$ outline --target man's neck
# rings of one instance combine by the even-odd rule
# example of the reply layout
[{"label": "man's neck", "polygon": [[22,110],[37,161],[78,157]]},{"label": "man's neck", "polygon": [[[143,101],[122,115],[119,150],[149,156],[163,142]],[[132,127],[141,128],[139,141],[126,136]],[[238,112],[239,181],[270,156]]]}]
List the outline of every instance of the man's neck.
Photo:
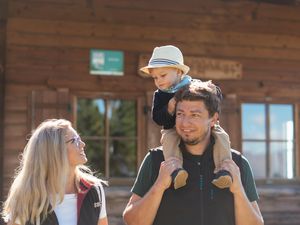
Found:
[{"label": "man's neck", "polygon": [[207,147],[210,142],[210,136],[207,137],[209,138],[207,138],[201,142],[198,143],[194,145],[189,145],[185,144],[186,148],[186,149],[190,154],[195,155],[202,155],[205,151]]}]

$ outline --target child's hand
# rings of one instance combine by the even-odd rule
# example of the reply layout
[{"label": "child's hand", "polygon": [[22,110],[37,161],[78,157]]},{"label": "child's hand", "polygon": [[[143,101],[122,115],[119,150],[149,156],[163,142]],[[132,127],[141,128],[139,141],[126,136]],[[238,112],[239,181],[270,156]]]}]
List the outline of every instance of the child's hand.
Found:
[{"label": "child's hand", "polygon": [[174,97],[170,99],[168,103],[168,112],[170,115],[174,115],[175,111],[176,101]]}]

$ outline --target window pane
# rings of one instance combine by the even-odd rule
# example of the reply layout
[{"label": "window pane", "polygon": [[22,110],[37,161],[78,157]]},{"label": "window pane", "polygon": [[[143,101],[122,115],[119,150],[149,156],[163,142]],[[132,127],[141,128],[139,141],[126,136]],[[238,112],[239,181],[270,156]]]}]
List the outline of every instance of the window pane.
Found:
[{"label": "window pane", "polygon": [[92,170],[93,171],[102,175],[100,176],[105,176],[105,160],[104,141],[96,140],[88,140],[86,139],[82,141],[84,141],[86,145],[85,148],[85,150],[87,157],[88,160],[87,165],[89,165]]},{"label": "window pane", "polygon": [[[86,152],[88,159],[88,163],[92,169],[110,177],[136,177],[137,155],[137,150],[136,137],[137,133],[136,102],[135,100],[115,100],[93,99],[83,99],[78,99],[77,124],[77,129],[80,134],[87,145]],[[109,165],[106,165],[107,160],[109,161]],[[109,146],[105,144],[109,142]],[[108,167],[109,171],[105,171]]]},{"label": "window pane", "polygon": [[291,105],[278,104],[278,105],[274,104],[270,105],[270,136],[271,140],[293,140],[293,132],[294,134],[293,125],[293,109]]},{"label": "window pane", "polygon": [[243,142],[243,153],[245,156],[249,161],[253,170],[254,175],[255,179],[259,179],[266,178],[266,146],[265,142]]},{"label": "window pane", "polygon": [[82,137],[93,136],[103,136],[104,134],[104,121],[105,105],[103,100],[99,99],[78,99],[77,110],[77,129],[79,133],[80,133]]},{"label": "window pane", "polygon": [[265,115],[265,105],[263,104],[242,104],[242,138],[245,139],[250,139],[263,140],[266,138],[265,129],[266,120]]},{"label": "window pane", "polygon": [[119,137],[135,137],[136,135],[136,108],[135,101],[115,100],[114,101],[110,101],[110,106],[108,115],[110,120],[110,136]]},{"label": "window pane", "polygon": [[294,177],[294,173],[293,168],[294,168],[293,164],[293,144],[292,140],[287,142],[271,142],[270,147],[270,155],[271,159],[270,172],[270,177],[273,178],[289,178],[289,179]]},{"label": "window pane", "polygon": [[110,150],[109,148],[110,156],[110,176],[113,177],[132,177],[136,176],[136,143],[135,141],[131,141],[125,140],[127,141],[112,141],[110,144]]}]

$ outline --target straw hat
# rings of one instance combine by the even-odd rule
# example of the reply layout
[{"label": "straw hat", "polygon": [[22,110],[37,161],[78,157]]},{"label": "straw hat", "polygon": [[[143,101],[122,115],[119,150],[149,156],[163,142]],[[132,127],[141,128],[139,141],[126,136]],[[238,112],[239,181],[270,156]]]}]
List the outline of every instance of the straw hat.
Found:
[{"label": "straw hat", "polygon": [[182,53],[179,48],[176,47],[171,45],[167,45],[165,46],[155,47],[152,54],[147,66],[141,68],[140,70],[145,73],[145,74],[150,75],[149,69],[151,68],[168,67],[177,68],[183,71],[183,74],[187,74],[190,68],[184,64],[183,56]]}]

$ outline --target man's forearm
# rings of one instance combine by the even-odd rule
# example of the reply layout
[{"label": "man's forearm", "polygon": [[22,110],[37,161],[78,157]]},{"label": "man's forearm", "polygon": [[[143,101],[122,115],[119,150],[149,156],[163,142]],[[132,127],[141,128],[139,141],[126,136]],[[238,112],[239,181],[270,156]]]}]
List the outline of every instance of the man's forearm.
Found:
[{"label": "man's forearm", "polygon": [[235,214],[236,224],[237,225],[263,225],[264,223],[263,219],[257,204],[256,202],[253,203],[249,202],[248,198],[244,192],[237,194],[234,195]]},{"label": "man's forearm", "polygon": [[153,222],[160,204],[164,191],[164,190],[159,188],[158,186],[154,185],[143,198],[141,198],[135,201],[134,200],[129,202],[125,209],[123,214],[124,220],[128,225],[151,225]]}]

